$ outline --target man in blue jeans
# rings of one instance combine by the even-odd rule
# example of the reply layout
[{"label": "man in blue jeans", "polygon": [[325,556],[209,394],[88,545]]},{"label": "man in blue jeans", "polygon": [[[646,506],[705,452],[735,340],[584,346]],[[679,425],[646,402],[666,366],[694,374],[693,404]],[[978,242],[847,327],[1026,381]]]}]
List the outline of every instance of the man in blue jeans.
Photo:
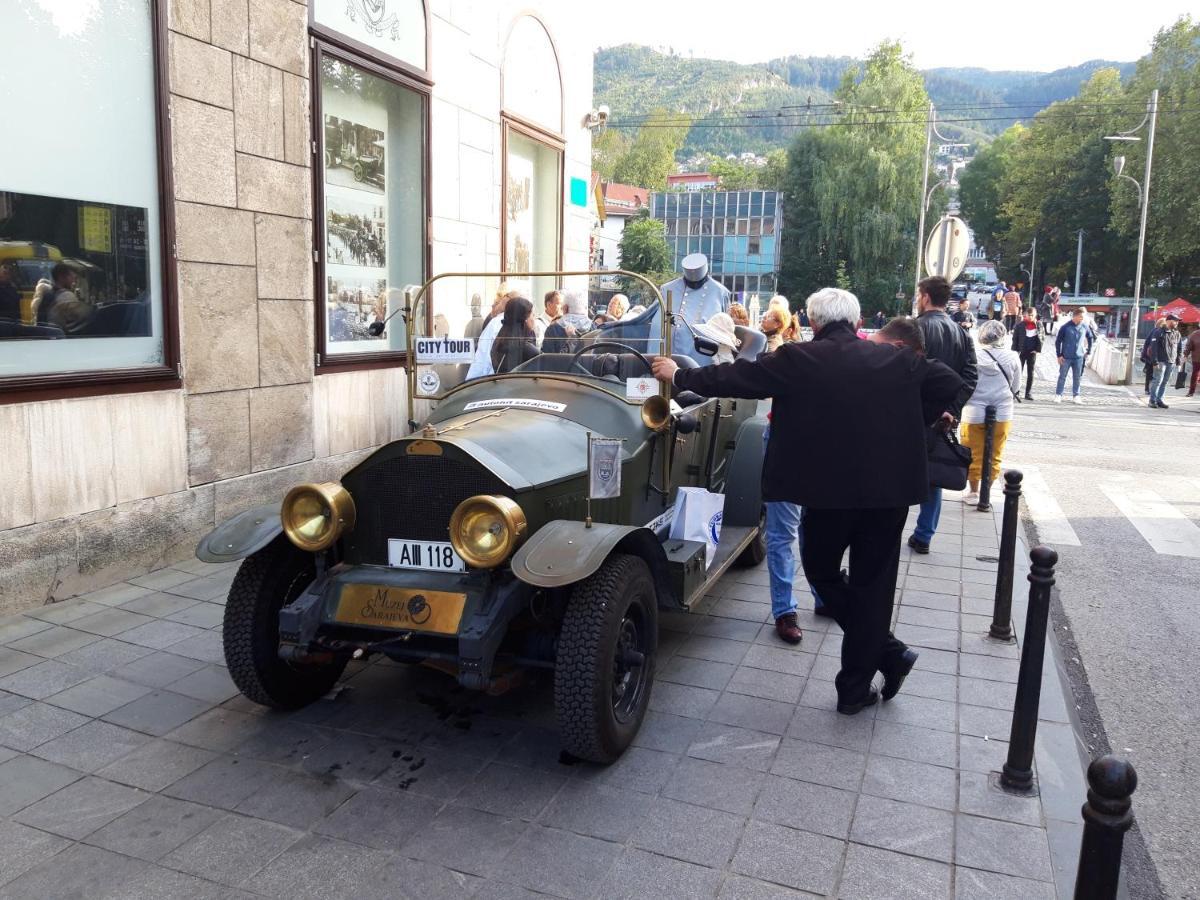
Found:
[{"label": "man in blue jeans", "polygon": [[1055,342],[1057,359],[1060,366],[1054,403],[1062,403],[1066,379],[1068,371],[1072,376],[1072,399],[1075,404],[1081,404],[1080,387],[1085,362],[1093,346],[1094,336],[1090,327],[1085,321],[1086,308],[1081,306],[1074,309],[1070,321],[1059,329]]},{"label": "man in blue jeans", "polygon": [[1166,387],[1181,361],[1181,341],[1178,329],[1178,317],[1168,313],[1163,329],[1156,329],[1156,333],[1151,338],[1154,342],[1152,349],[1155,366],[1150,392],[1149,404],[1151,408],[1167,409],[1168,405],[1163,402],[1163,395]]}]

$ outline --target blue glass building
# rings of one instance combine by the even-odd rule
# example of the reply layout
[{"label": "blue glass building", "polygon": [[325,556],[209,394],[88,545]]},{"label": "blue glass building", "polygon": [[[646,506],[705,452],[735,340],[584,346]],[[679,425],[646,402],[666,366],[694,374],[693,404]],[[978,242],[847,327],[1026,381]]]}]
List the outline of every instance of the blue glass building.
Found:
[{"label": "blue glass building", "polygon": [[690,253],[703,252],[709,259],[711,276],[729,288],[739,300],[757,293],[764,301],[776,292],[780,255],[779,241],[782,223],[781,201],[778,191],[737,191],[669,192],[652,194],[650,204],[652,217],[665,223],[667,243],[673,250],[675,271],[681,271],[682,259]]}]

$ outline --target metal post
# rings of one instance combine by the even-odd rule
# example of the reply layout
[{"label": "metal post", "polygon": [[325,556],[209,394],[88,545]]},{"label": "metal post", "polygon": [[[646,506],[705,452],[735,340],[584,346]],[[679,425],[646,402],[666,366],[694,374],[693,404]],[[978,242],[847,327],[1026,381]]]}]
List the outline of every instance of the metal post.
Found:
[{"label": "metal post", "polygon": [[1116,900],[1121,864],[1124,833],[1132,826],[1131,797],[1137,786],[1137,774],[1131,763],[1112,755],[1105,755],[1094,760],[1089,766],[1087,774],[1089,789],[1086,802],[1082,808],[1084,823],[1074,895],[1075,900]]},{"label": "metal post", "polygon": [[1037,546],[1031,552],[1032,567],[1028,578],[1030,585],[1026,621],[1011,728],[1008,756],[1000,776],[1001,786],[1011,792],[1029,794],[1033,789],[1033,762],[1051,588],[1055,583],[1054,570],[1059,555],[1047,546]]},{"label": "metal post", "polygon": [[922,278],[923,251],[926,208],[926,194],[928,189],[929,157],[934,126],[934,104],[930,102],[927,117],[927,132],[923,168],[923,176],[921,194],[921,205],[918,228],[916,254],[916,269],[912,302],[912,316],[918,315],[917,302],[919,290],[918,285]]},{"label": "metal post", "polygon": [[1019,515],[1019,507],[1023,474],[1015,469],[1004,473],[1005,484],[1004,493],[1005,498],[994,604],[993,619],[989,629],[989,637],[1006,642],[1014,642],[1011,618],[1012,595],[1015,557],[1016,532]]},{"label": "metal post", "polygon": [[997,411],[995,407],[989,405],[985,410],[985,426],[984,443],[978,506],[979,511],[990,511],[990,490],[994,475],[992,471],[992,461],[994,449],[994,436]]},{"label": "metal post", "polygon": [[1032,241],[1031,250],[1032,255],[1030,269],[1030,281],[1029,302],[1030,306],[1034,306],[1034,284],[1036,276],[1036,250],[1037,238],[1035,234]]},{"label": "metal post", "polygon": [[1159,91],[1154,89],[1149,102],[1149,126],[1144,179],[1141,188],[1142,205],[1139,232],[1139,239],[1134,288],[1134,296],[1130,322],[1130,338],[1125,385],[1132,385],[1138,326],[1141,292],[1151,173],[1156,127]]},{"label": "metal post", "polygon": [[1077,238],[1077,261],[1075,273],[1074,292],[1074,297],[1077,302],[1080,294],[1081,264],[1082,258],[1083,240],[1084,230],[1079,228]]}]

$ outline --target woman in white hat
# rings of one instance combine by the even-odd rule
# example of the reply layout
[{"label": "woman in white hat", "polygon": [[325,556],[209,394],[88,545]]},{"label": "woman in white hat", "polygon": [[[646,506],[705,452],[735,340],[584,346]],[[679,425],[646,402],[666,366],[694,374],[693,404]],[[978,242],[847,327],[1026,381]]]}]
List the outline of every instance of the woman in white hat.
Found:
[{"label": "woman in white hat", "polygon": [[740,343],[737,338],[733,319],[728,313],[720,312],[715,314],[706,322],[700,323],[693,326],[697,333],[715,342],[719,345],[718,351],[713,358],[713,363],[730,363],[734,361]]}]

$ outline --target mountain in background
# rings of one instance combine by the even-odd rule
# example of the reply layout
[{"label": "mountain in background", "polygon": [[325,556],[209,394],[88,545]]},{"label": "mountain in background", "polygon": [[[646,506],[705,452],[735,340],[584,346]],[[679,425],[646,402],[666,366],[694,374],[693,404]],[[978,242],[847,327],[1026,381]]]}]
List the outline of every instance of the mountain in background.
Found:
[{"label": "mountain in background", "polygon": [[[594,69],[594,101],[611,107],[613,127],[620,127],[621,120],[643,116],[658,108],[688,115],[696,119],[680,155],[752,151],[760,153],[787,146],[797,129],[771,123],[780,108],[807,115],[810,121],[823,121],[822,105],[829,102],[845,71],[858,61],[848,57],[785,57],[750,66],[729,61],[685,57],[644,46],[626,44],[596,51]],[[942,67],[922,71],[930,97],[939,108],[945,134],[958,135],[975,144],[987,142],[1015,122],[1029,118],[1050,103],[1076,96],[1081,85],[1099,68],[1116,67],[1124,78],[1133,72],[1135,64],[1096,60],[1046,73]],[[762,124],[744,128],[712,127],[714,119],[733,114],[752,114],[762,118]],[[971,122],[951,122],[964,118],[977,119]],[[965,110],[965,103],[982,107]]]}]

